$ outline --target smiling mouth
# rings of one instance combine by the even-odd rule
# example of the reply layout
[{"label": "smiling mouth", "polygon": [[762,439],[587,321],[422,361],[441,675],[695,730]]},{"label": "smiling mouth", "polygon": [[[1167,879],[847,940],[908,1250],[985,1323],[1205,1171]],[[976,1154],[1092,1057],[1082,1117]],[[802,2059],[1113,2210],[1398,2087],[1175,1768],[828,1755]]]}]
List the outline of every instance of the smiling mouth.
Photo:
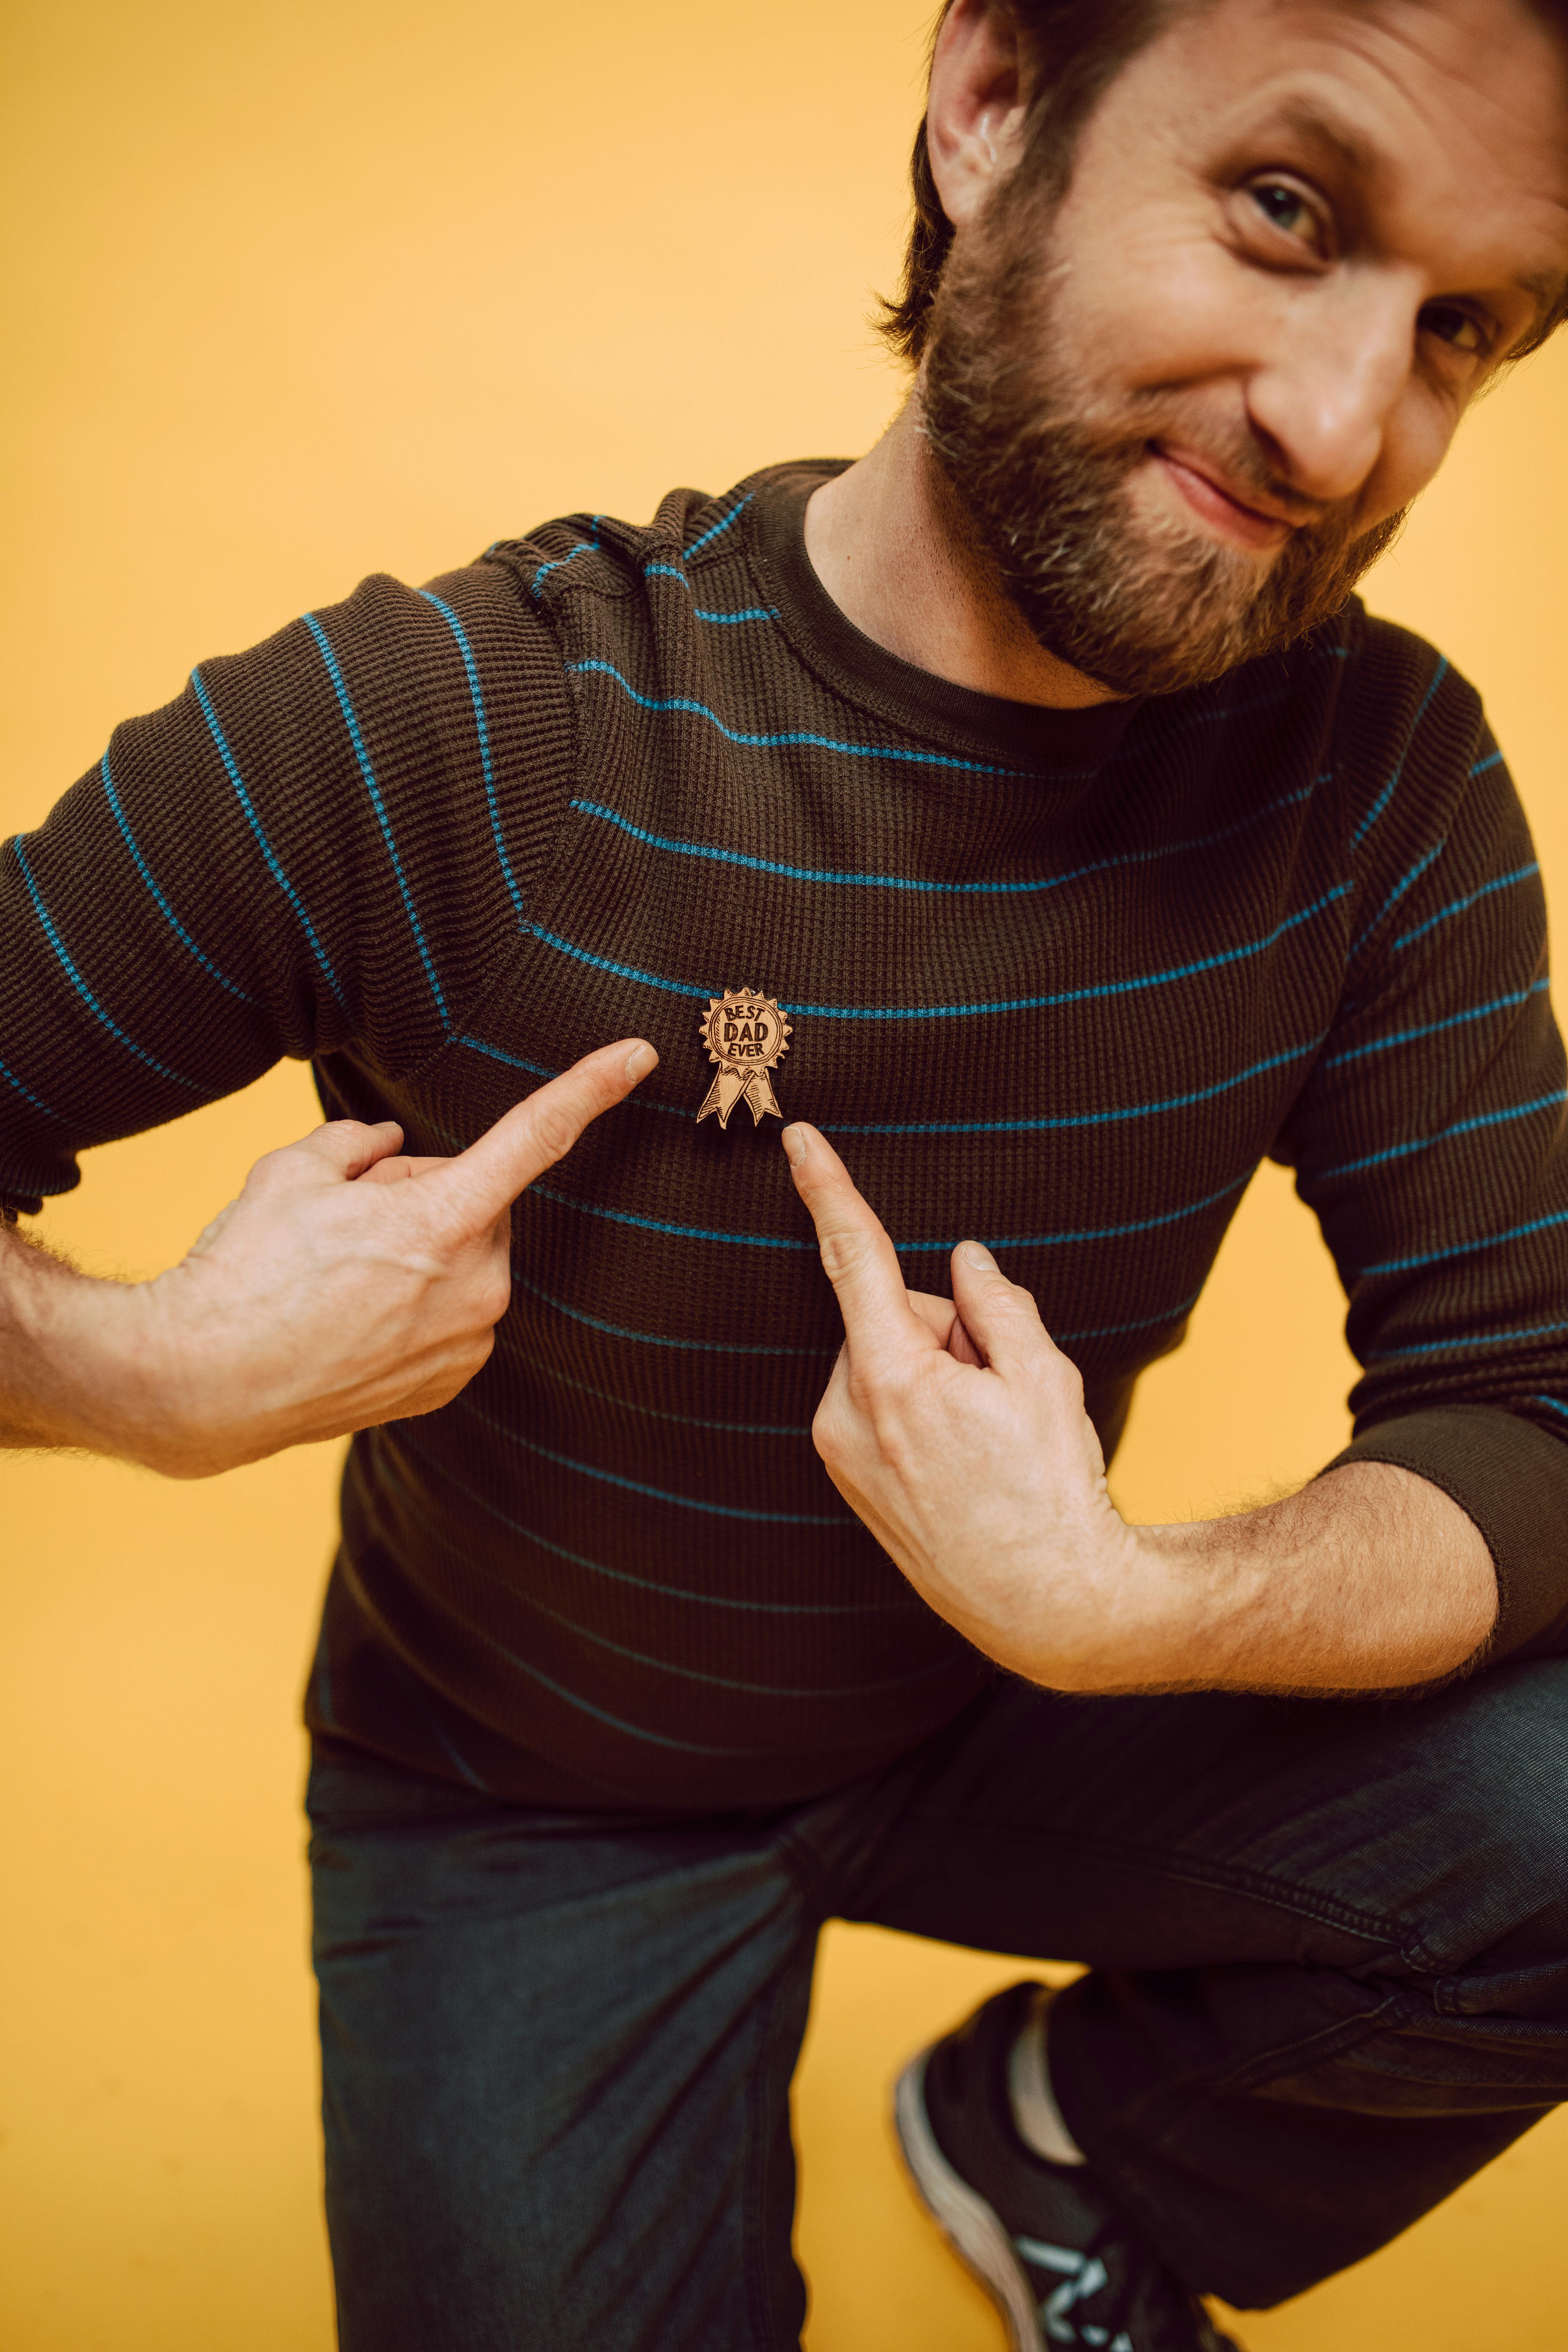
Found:
[{"label": "smiling mouth", "polygon": [[1293,518],[1245,503],[1204,467],[1184,454],[1175,453],[1157,442],[1150,443],[1150,454],[1160,462],[1169,480],[1181,494],[1190,509],[1231,544],[1264,553],[1277,551],[1299,525]]}]

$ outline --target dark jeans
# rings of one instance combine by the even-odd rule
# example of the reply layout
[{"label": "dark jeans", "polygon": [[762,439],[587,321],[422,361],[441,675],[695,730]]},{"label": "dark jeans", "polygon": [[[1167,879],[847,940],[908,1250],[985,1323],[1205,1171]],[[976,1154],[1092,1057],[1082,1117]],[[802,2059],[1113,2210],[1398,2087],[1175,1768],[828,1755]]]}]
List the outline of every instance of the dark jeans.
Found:
[{"label": "dark jeans", "polygon": [[817,1928],[833,1915],[983,1948],[1091,1963],[1053,2011],[1051,2070],[1068,2126],[1117,2197],[1190,2284],[1243,2306],[1275,2303],[1375,2249],[1496,2156],[1568,2091],[1568,1660],[1509,1666],[1424,1702],[1344,1704],[1208,1696],[1082,1702],[1005,1684],[899,1769],[774,1820],[682,1822],[532,1813],[372,1765],[318,1759],[311,1785],[330,2222],[345,2352],[775,2352],[796,2342],[805,2298],[789,2248],[795,2181],[786,2097],[805,2024]]}]

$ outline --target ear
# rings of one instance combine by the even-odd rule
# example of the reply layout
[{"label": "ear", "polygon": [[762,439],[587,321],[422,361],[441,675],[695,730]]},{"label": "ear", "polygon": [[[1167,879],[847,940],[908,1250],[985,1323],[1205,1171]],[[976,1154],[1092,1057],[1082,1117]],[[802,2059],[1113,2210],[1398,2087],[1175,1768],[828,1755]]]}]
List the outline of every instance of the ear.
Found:
[{"label": "ear", "polygon": [[940,28],[930,79],[926,124],[927,148],[933,180],[947,219],[957,228],[973,216],[998,180],[1005,176],[1020,157],[1026,108],[1024,62],[1017,22],[1008,0],[954,0]]}]

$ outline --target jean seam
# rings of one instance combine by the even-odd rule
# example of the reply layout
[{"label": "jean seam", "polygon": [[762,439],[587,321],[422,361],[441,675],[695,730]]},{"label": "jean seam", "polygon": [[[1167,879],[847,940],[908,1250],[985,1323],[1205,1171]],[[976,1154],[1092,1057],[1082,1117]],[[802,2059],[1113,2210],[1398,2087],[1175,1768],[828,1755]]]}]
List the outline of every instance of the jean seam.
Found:
[{"label": "jean seam", "polygon": [[776,1851],[779,1860],[792,1882],[810,1918],[819,1927],[828,1915],[827,1897],[830,1873],[826,1863],[807,1839],[791,1829],[779,1835]]},{"label": "jean seam", "polygon": [[[774,2299],[771,2294],[772,2252],[768,2242],[767,2193],[772,2159],[767,2097],[768,2081],[777,2053],[779,2009],[790,1988],[789,1964],[785,1964],[759,2012],[756,2029],[756,2048],[747,2079],[747,2154],[743,2191],[742,2245],[746,2294],[752,2338],[760,2352],[799,2352],[799,2336],[788,2344],[776,2334]],[[786,2132],[790,2131],[786,2085]]]},{"label": "jean seam", "polygon": [[1338,2056],[1384,2028],[1400,2005],[1400,1994],[1392,1991],[1371,2011],[1359,2017],[1338,2021],[1248,2059],[1221,2075],[1172,2085],[1139,2126],[1139,2135],[1148,2145],[1166,2140],[1203,2100],[1248,2093],[1279,2077],[1305,2058],[1314,2064]]},{"label": "jean seam", "polygon": [[974,1822],[960,1816],[933,1817],[942,1827],[962,1827],[969,1836],[1014,1844],[1026,1842],[1044,1849],[1061,1848],[1114,1861],[1124,1861],[1153,1874],[1247,1895],[1275,1907],[1335,1926],[1394,1951],[1418,1968],[1426,1949],[1418,1937],[1411,1938],[1399,1922],[1363,1912],[1335,1897],[1297,1888],[1258,1873],[1223,1864],[1204,1864],[1130,1841],[1092,1839],[1068,1832],[1045,1832]]}]

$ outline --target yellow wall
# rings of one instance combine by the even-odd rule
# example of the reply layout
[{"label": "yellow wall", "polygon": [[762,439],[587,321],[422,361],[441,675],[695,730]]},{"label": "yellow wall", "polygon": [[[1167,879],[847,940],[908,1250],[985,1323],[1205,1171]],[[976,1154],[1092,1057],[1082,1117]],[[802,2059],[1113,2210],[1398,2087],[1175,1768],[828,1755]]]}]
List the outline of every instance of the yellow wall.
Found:
[{"label": "yellow wall", "polygon": [[[890,413],[899,384],[865,327],[869,289],[893,278],[906,144],[916,116],[924,0],[677,0],[568,12],[531,0],[274,0],[247,11],[174,0],[6,0],[0,153],[5,243],[0,827],[29,824],[100,751],[114,720],[172,696],[196,657],[244,644],[377,567],[416,580],[549,513],[585,505],[642,517],[675,481],[716,488],[770,458],[864,447]],[[91,1462],[0,1463],[0,2352],[325,2352],[331,2326],[316,2186],[314,2070],[300,1851],[296,1701],[330,1538],[335,1449],[315,1449],[189,1489]],[[886,2147],[882,2090],[903,2050],[1008,1972],[995,1962],[858,1930],[830,1936],[800,2100],[813,2352],[994,2352],[996,2325],[907,2201]],[[1450,473],[1373,587],[1375,603],[1432,633],[1485,687],[1530,803],[1560,904],[1568,887],[1568,781],[1561,739],[1555,564],[1568,538],[1567,345],[1534,363],[1468,427]],[[1250,1193],[1184,1352],[1149,1378],[1118,1478],[1131,1516],[1173,1516],[1309,1472],[1340,1444],[1347,1365],[1327,1260],[1277,1171]],[[1382,2258],[1247,2332],[1257,2349],[1561,2352],[1568,2133],[1552,2122]],[[307,1076],[293,1066],[171,1130],[90,1155],[82,1192],[48,1211],[43,1229],[102,1270],[150,1270],[177,1256],[260,1150],[312,1121]]]}]

